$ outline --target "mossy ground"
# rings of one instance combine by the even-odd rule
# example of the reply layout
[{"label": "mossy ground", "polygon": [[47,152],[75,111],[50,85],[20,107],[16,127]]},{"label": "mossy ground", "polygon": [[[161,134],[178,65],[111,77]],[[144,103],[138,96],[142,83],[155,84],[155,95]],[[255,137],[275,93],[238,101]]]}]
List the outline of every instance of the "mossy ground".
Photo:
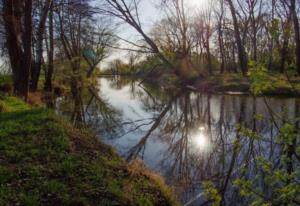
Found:
[{"label": "mossy ground", "polygon": [[109,147],[103,144],[87,131],[77,129],[48,109],[31,108],[20,100],[7,96],[2,102],[9,112],[0,112],[0,205],[26,205],[30,206],[39,205],[116,205],[174,205],[178,204],[172,195],[172,191],[166,187],[161,179],[144,168],[139,164],[133,164],[129,165],[124,161]]}]

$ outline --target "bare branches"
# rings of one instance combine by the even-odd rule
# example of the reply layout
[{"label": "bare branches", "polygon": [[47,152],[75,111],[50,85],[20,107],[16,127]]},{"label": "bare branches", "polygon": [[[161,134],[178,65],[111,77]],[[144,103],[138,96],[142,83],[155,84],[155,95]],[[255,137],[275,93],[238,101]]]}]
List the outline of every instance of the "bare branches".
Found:
[{"label": "bare branches", "polygon": [[128,2],[124,0],[105,0],[104,3],[100,4],[99,11],[99,12],[116,18],[125,22],[131,26],[133,28],[142,36],[144,40],[149,46],[151,48],[151,52],[157,54],[162,61],[166,64],[170,66],[171,66],[171,64],[159,49],[155,42],[145,33],[141,25],[141,24],[138,11],[138,4],[137,0],[132,0]]}]

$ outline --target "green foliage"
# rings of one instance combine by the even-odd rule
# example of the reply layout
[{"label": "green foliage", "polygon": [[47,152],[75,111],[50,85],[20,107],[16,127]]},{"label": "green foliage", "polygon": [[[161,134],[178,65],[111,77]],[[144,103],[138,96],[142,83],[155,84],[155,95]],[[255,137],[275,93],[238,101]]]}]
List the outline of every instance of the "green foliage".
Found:
[{"label": "green foliage", "polygon": [[11,94],[13,90],[13,80],[11,75],[0,75],[0,96],[1,94],[2,93],[7,94]]},{"label": "green foliage", "polygon": [[299,95],[300,93],[300,86],[299,81],[296,77],[296,79],[291,79],[291,77],[287,77],[286,75],[281,74],[277,74],[268,70],[261,64],[253,62],[250,62],[249,65],[250,69],[249,74],[250,84],[250,88],[251,92],[255,95],[275,94],[276,95]]},{"label": "green foliage", "polygon": [[2,99],[0,99],[0,113],[3,112],[8,112],[19,111],[26,110],[30,108],[30,106],[20,99],[16,97],[2,97]]},{"label": "green foliage", "polygon": [[289,123],[286,123],[281,127],[280,132],[279,141],[285,145],[290,145],[294,144],[295,139],[296,141],[297,134],[297,130],[294,125],[293,125]]},{"label": "green foliage", "polygon": [[205,192],[204,194],[205,194],[206,199],[211,200],[212,202],[212,206],[219,206],[221,203],[222,199],[218,191],[215,187],[213,183],[211,182],[204,182],[202,185]]},{"label": "green foliage", "polygon": [[280,20],[278,19],[273,19],[271,22],[270,31],[271,35],[273,38],[274,39],[278,39],[280,35],[280,28],[279,30]]},{"label": "green foliage", "polygon": [[9,108],[7,106],[4,102],[5,101],[0,100],[0,113],[3,112],[9,112]]},{"label": "green foliage", "polygon": [[157,65],[161,65],[161,68],[165,68],[165,69],[168,67],[164,67],[162,64],[161,60],[155,55],[150,55],[148,56],[147,56],[145,60],[140,62],[137,66],[137,72],[140,73],[146,73],[150,72],[153,68],[157,67]]},{"label": "green foliage", "polygon": [[141,206],[153,206],[152,201],[147,198],[148,197],[141,196],[138,200],[138,205]]},{"label": "green foliage", "polygon": [[257,140],[261,139],[261,136],[254,132],[252,130],[245,127],[240,126],[239,129],[239,133],[246,137],[247,137],[253,140]]},{"label": "green foliage", "polygon": [[[297,131],[293,124],[289,123],[285,123],[281,128],[278,137],[278,142],[283,148],[281,153],[279,165],[275,165],[269,160],[262,156],[256,157],[255,161],[257,164],[258,172],[254,178],[250,179],[243,177],[239,178],[234,181],[234,185],[238,188],[241,195],[246,198],[250,201],[252,206],[269,205],[288,205],[292,206],[298,204],[300,200],[300,184],[298,183],[298,179],[300,175],[299,167],[294,167],[293,170],[288,170],[290,163],[294,160],[292,160],[289,152],[291,147],[296,147],[295,141],[297,136]],[[251,132],[243,130],[245,135],[252,137],[256,137],[256,135]],[[263,191],[263,188],[267,188],[268,192]],[[263,182],[264,186],[262,188],[261,183]]]},{"label": "green foliage", "polygon": [[250,62],[249,66],[250,66],[249,76],[250,78],[251,86],[251,90],[254,95],[261,95],[267,91],[273,89],[274,87],[272,83],[272,81],[270,81],[270,75],[267,69],[262,65],[258,64],[254,62]]},{"label": "green foliage", "polygon": [[37,196],[25,193],[23,194],[22,194],[20,198],[21,198],[21,204],[27,206],[35,206],[39,205],[38,201],[38,197]]}]

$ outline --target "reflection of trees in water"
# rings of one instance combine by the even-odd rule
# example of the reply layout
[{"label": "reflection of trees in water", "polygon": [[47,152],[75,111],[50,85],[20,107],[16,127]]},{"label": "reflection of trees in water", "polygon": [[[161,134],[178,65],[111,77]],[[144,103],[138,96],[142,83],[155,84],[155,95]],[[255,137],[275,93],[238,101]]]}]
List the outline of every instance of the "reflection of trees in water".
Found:
[{"label": "reflection of trees in water", "polygon": [[[132,98],[138,99],[142,104],[142,108],[150,117],[137,116],[141,119],[128,120],[105,100],[99,91],[91,87],[80,94],[81,98],[78,105],[73,107],[86,123],[92,126],[98,131],[105,131],[113,138],[120,138],[131,133],[139,134],[140,138],[137,143],[128,149],[128,159],[142,158],[147,144],[151,138],[158,139],[167,146],[160,164],[161,169],[169,182],[176,186],[184,202],[191,199],[197,194],[201,193],[201,183],[206,180],[213,181],[220,192],[224,205],[247,205],[247,201],[243,200],[232,185],[234,179],[242,177],[252,180],[261,171],[255,157],[264,156],[276,166],[280,165],[280,153],[286,152],[288,157],[292,158],[295,148],[294,146],[285,151],[277,141],[278,129],[286,122],[300,116],[299,100],[292,99],[286,100],[280,100],[272,98],[267,99],[261,97],[210,95],[181,92],[176,95],[167,93],[148,85],[139,85],[133,81],[120,81],[112,78],[108,83],[117,85],[114,89],[121,89],[125,86],[129,88]],[[272,191],[261,180],[257,180],[257,184],[266,195],[272,198]],[[251,138],[244,136],[245,128],[252,132],[256,132],[261,138]],[[294,166],[292,162],[288,167],[290,171],[294,171]],[[198,200],[197,203],[210,203]],[[198,138],[206,138],[202,140]]]},{"label": "reflection of trees in water", "polygon": [[121,112],[112,107],[105,98],[101,97],[99,93],[98,89],[90,85],[87,89],[83,90],[77,90],[75,94],[76,95],[72,94],[72,96],[66,97],[61,101],[57,110],[66,116],[70,117],[74,124],[80,126],[84,126],[88,125],[97,132],[101,131],[105,131],[114,134],[116,129],[120,124]]},{"label": "reflection of trees in water", "polygon": [[138,79],[132,78],[125,78],[121,76],[115,76],[110,78],[106,78],[106,79],[109,83],[110,88],[114,89],[119,90],[123,89],[125,87],[129,87],[130,94],[132,98],[137,98],[145,104],[144,110],[153,110],[158,109],[164,106],[161,103],[163,100],[165,104],[165,101],[169,100],[170,96],[165,94],[162,88],[158,87],[155,85],[150,84],[146,82],[141,83],[136,80]]},{"label": "reflection of trees in water", "polygon": [[[176,98],[163,103],[158,116],[152,120],[150,129],[142,137],[138,143],[129,150],[129,159],[136,158],[142,152],[151,136],[158,136],[161,141],[167,143],[168,149],[164,155],[164,159],[161,163],[161,166],[166,173],[165,176],[175,185],[179,185],[186,194],[187,191],[199,191],[199,184],[205,180],[210,180],[215,182],[221,194],[223,204],[230,205],[248,205],[237,195],[237,191],[232,187],[232,180],[238,177],[246,177],[250,179],[256,176],[259,171],[255,158],[259,156],[265,156],[275,164],[279,164],[281,147],[276,141],[275,137],[278,133],[278,129],[288,118],[294,118],[297,114],[296,112],[299,107],[296,102],[277,101],[277,99],[272,99],[266,100],[262,98],[255,98],[244,96],[214,96],[199,94],[191,94],[185,93]],[[206,142],[212,147],[203,151],[193,141],[200,127],[208,141]],[[263,137],[260,139],[250,138],[243,135],[245,128],[257,133]],[[269,190],[261,180],[260,186],[267,195]],[[156,108],[147,101],[146,107],[146,111]],[[276,123],[271,123],[272,118],[276,119]],[[159,134],[153,135],[155,130],[159,131]],[[265,117],[262,119],[258,118],[258,114]],[[186,200],[191,198],[187,193]],[[189,193],[194,196],[193,192]],[[291,106],[295,106],[294,110]]]},{"label": "reflection of trees in water", "polygon": [[[173,99],[170,101],[169,102],[159,114],[158,116],[153,118],[150,123],[151,124],[152,122],[152,126],[151,127],[146,133],[135,146],[130,149],[129,154],[127,159],[130,160],[136,158],[146,145],[148,138],[152,136],[150,135],[157,129],[161,122],[172,106]],[[173,98],[176,99],[176,98],[177,97]]]},{"label": "reflection of trees in water", "polygon": [[99,95],[99,91],[95,88],[93,87],[89,87],[88,90],[90,95],[89,100],[87,104],[85,109],[85,113],[88,117],[88,125],[92,125],[93,129],[97,131],[98,132],[102,131],[101,132],[105,131],[111,133],[112,135],[115,134],[117,127],[119,127],[121,120],[121,116],[122,116],[121,112],[112,107],[109,103],[107,103],[109,102]]},{"label": "reflection of trees in water", "polygon": [[109,80],[109,85],[111,88],[119,90],[126,86],[130,85],[132,87],[133,84],[135,84],[135,81],[133,79],[129,78],[124,78],[121,76],[116,75],[114,76],[113,76],[109,78],[106,79]]}]

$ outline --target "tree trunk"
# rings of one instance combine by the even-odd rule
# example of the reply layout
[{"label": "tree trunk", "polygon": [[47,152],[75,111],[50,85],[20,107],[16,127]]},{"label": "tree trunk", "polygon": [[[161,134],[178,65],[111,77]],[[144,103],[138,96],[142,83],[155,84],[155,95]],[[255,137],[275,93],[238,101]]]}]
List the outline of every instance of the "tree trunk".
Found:
[{"label": "tree trunk", "polygon": [[53,2],[52,2],[50,7],[49,18],[49,45],[48,60],[48,64],[45,79],[46,79],[45,81],[44,90],[47,91],[52,91],[52,79],[54,67],[53,61],[54,63],[54,46],[53,21]]},{"label": "tree trunk", "polygon": [[244,76],[246,76],[248,70],[247,65],[247,59],[244,47],[242,43],[242,42],[239,29],[238,21],[237,19],[235,9],[232,0],[227,0],[228,4],[229,3],[231,14],[232,14],[233,22],[235,37],[238,51],[238,55],[240,64],[241,70]]},{"label": "tree trunk", "polygon": [[211,57],[210,48],[209,39],[207,39],[206,51],[207,55],[208,66],[208,70],[210,75],[213,75],[212,61]]},{"label": "tree trunk", "polygon": [[254,32],[252,40],[253,50],[253,59],[256,63],[257,59],[257,37],[256,30],[256,26],[255,26],[254,30],[253,34]]},{"label": "tree trunk", "polygon": [[288,51],[289,39],[285,33],[283,43],[281,51],[281,55],[280,68],[280,73],[284,73],[285,69],[285,65]]},{"label": "tree trunk", "polygon": [[35,53],[36,51],[35,58],[36,58],[33,65],[32,64],[31,73],[31,82],[30,87],[31,91],[35,91],[37,90],[38,82],[40,74],[42,64],[43,50],[43,38],[45,30],[45,26],[49,10],[52,0],[47,0],[44,7],[40,17],[40,19],[37,32],[37,37],[36,48]]},{"label": "tree trunk", "polygon": [[222,75],[225,71],[225,54],[224,49],[223,34],[222,27],[221,23],[219,23],[218,30],[218,40],[220,52],[221,65],[220,66],[220,72]]},{"label": "tree trunk", "polygon": [[13,1],[9,0],[3,0],[3,16],[4,24],[6,32],[6,43],[12,69],[14,85],[14,93],[26,101],[28,97],[29,77],[31,62],[31,57],[32,25],[32,0],[25,0],[24,17],[24,25],[22,25],[22,6],[24,2],[17,0]]},{"label": "tree trunk", "polygon": [[[272,69],[273,65],[273,56],[274,40],[274,35],[273,37],[272,32],[270,32],[270,36],[271,35],[269,42],[270,40],[269,51],[268,67],[269,72]],[[275,1],[277,0],[272,0],[272,4],[271,2],[272,8],[271,15],[271,19],[274,19],[275,11]]]},{"label": "tree trunk", "polygon": [[[22,75],[23,75],[22,81],[23,79],[23,85],[24,93],[28,94],[29,84],[29,78],[31,65],[32,59],[32,0],[25,0],[25,4],[24,29],[24,56],[23,54],[24,61],[23,59],[24,64],[22,65],[23,69]],[[27,96],[26,94],[26,98],[27,100]]]},{"label": "tree trunk", "polygon": [[291,0],[291,10],[294,27],[295,39],[296,49],[295,47],[296,60],[297,72],[299,76],[300,74],[300,36],[299,27],[299,23],[297,15],[296,6],[296,2],[295,0]]},{"label": "tree trunk", "polygon": [[284,26],[283,35],[283,44],[281,48],[281,52],[280,69],[280,73],[284,73],[285,69],[285,67],[287,56],[289,49],[290,34],[292,17],[291,11],[287,18],[286,22]]},{"label": "tree trunk", "polygon": [[14,88],[14,92],[15,94],[20,93],[17,89],[17,85],[20,81],[19,80],[20,76],[19,73],[21,63],[20,60],[22,55],[21,44],[19,37],[20,37],[21,30],[20,26],[21,18],[21,8],[20,2],[16,1],[14,3],[10,0],[4,0],[3,3],[3,17],[6,33],[6,44],[8,51],[11,66],[13,75]]},{"label": "tree trunk", "polygon": [[233,45],[232,48],[232,72],[237,73],[238,73],[236,59],[236,54],[235,45]]}]

